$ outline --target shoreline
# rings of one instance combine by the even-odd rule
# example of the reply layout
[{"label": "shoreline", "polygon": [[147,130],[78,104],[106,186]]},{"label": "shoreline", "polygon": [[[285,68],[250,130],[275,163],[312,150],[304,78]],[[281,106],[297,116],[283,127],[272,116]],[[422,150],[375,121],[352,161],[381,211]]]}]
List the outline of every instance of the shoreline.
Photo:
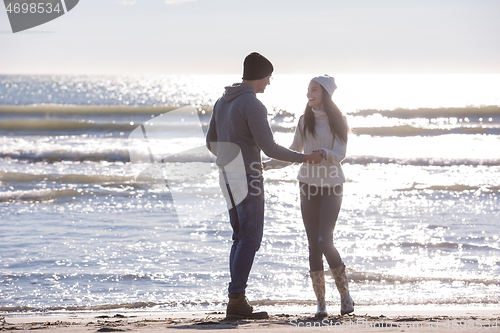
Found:
[{"label": "shoreline", "polygon": [[269,312],[271,318],[264,320],[226,320],[224,311],[196,310],[149,311],[123,311],[119,309],[94,311],[58,311],[42,313],[0,313],[0,331],[35,330],[45,332],[119,332],[123,331],[154,332],[180,330],[184,332],[196,332],[207,329],[216,332],[228,329],[250,329],[256,332],[274,331],[279,332],[293,332],[313,329],[342,330],[354,330],[358,332],[370,332],[374,330],[405,332],[440,332],[445,331],[476,332],[486,330],[490,332],[500,332],[500,306],[467,305],[463,306],[454,305],[444,306],[412,305],[400,305],[386,306],[379,305],[375,306],[357,306],[354,315],[337,315],[333,306],[329,309],[331,314],[323,319],[312,318],[316,307],[310,306],[280,307],[259,307],[258,311],[265,310]]}]

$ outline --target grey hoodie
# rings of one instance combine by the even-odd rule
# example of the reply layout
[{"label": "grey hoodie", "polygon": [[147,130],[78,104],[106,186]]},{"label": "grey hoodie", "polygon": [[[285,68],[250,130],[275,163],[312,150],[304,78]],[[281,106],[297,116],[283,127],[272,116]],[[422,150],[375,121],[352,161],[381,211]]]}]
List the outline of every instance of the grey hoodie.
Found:
[{"label": "grey hoodie", "polygon": [[301,163],[305,155],[293,151],[279,145],[275,142],[267,118],[267,111],[265,107],[256,97],[255,91],[251,86],[241,83],[236,83],[231,86],[225,87],[225,91],[223,95],[214,105],[212,117],[209,126],[206,138],[207,147],[217,156],[217,164],[220,165],[220,160],[228,160],[227,156],[220,156],[225,153],[218,148],[218,152],[211,148],[210,142],[228,142],[236,144],[240,147],[247,174],[256,175],[261,175],[261,150],[269,157],[280,160]]}]

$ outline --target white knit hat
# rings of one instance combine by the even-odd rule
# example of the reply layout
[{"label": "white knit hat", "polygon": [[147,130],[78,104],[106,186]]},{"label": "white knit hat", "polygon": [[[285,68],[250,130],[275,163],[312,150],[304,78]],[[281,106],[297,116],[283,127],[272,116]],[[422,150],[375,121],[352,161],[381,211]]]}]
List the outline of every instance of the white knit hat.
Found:
[{"label": "white knit hat", "polygon": [[336,86],[334,78],[326,74],[322,76],[313,77],[312,81],[316,81],[318,83],[328,92],[331,97],[333,93],[336,90],[337,86]]}]

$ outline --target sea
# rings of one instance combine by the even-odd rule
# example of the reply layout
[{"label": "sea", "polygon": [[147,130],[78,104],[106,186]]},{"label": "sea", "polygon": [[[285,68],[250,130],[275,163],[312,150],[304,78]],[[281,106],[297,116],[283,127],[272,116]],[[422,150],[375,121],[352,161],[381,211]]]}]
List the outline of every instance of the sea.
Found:
[{"label": "sea", "polygon": [[[160,132],[170,140],[161,146],[163,156],[178,156],[169,162],[187,175],[193,164],[180,153],[204,148],[204,136],[213,106],[227,85],[240,81],[240,75],[164,75],[150,76],[44,75],[0,75],[0,313],[59,311],[126,310],[160,311],[198,309],[225,310],[229,277],[228,260],[232,233],[226,209],[217,193],[217,174],[209,154],[202,162],[209,165],[208,171],[170,186],[168,171],[159,182],[141,182],[142,171],[161,162],[145,142]],[[338,88],[332,98],[346,116],[352,129],[343,166],[346,177],[343,202],[333,238],[346,267],[352,297],[358,306],[409,305],[466,305],[489,306],[500,303],[500,74],[344,74],[334,75]],[[299,207],[298,164],[284,168],[264,172],[266,205],[264,237],[249,278],[247,297],[257,305],[270,307],[315,305],[315,299],[309,276],[307,241]],[[276,75],[264,94],[257,95],[267,108],[276,143],[289,147],[297,122],[305,107],[307,86],[313,75]],[[332,276],[327,274],[327,301],[334,313],[340,303]]]}]

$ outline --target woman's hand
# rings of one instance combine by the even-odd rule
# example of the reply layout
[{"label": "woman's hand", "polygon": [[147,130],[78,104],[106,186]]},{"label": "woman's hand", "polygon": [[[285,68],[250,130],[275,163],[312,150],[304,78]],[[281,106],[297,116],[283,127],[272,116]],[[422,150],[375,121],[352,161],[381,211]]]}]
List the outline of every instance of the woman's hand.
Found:
[{"label": "woman's hand", "polygon": [[303,162],[308,163],[315,164],[322,163],[320,162],[324,159],[321,152],[317,150],[318,151],[314,151],[312,154],[308,155],[304,155]]},{"label": "woman's hand", "polygon": [[321,149],[320,150],[316,150],[312,152],[319,152],[321,153],[321,157],[325,160],[327,160],[327,156],[325,151]]}]

